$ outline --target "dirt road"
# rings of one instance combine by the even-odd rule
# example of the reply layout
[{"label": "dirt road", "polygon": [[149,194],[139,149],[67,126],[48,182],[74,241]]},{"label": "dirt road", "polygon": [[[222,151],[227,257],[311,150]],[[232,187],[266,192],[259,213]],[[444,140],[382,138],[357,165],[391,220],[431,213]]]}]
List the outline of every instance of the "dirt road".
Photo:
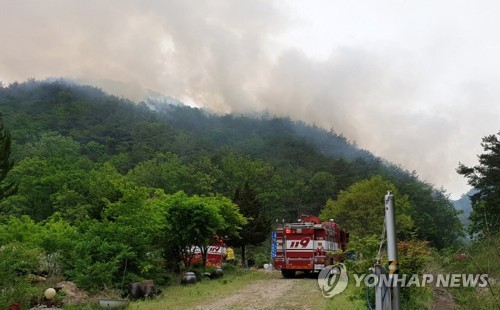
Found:
[{"label": "dirt road", "polygon": [[[306,278],[288,279],[277,278],[279,279],[263,280],[255,281],[245,288],[240,290],[229,296],[199,305],[194,309],[258,309],[313,309],[324,308],[326,300],[323,298],[315,279]],[[303,296],[309,296],[306,301]]]}]

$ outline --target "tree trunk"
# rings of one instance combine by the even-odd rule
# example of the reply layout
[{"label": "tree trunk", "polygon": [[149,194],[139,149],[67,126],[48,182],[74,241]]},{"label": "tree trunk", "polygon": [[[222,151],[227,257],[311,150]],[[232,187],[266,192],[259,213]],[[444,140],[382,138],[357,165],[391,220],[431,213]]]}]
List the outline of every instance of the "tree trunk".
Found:
[{"label": "tree trunk", "polygon": [[200,247],[202,255],[202,265],[205,269],[206,266],[207,258],[208,247]]}]

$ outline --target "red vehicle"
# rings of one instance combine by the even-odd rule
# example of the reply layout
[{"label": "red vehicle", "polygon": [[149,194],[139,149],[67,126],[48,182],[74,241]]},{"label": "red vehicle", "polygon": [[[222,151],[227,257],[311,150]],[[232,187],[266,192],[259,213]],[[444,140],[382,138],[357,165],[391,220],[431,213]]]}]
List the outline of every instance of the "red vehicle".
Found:
[{"label": "red vehicle", "polygon": [[[207,250],[206,259],[206,266],[210,266],[213,267],[218,266],[222,266],[227,249],[224,241],[217,236],[214,236],[212,241],[210,245]],[[193,255],[190,262],[192,264],[202,264],[203,260],[201,249],[197,246],[190,248]]]},{"label": "red vehicle", "polygon": [[274,268],[282,271],[283,277],[293,277],[297,271],[307,272],[319,272],[326,266],[341,260],[341,256],[335,253],[339,250],[345,251],[348,243],[349,235],[347,231],[342,229],[332,220],[328,222],[321,222],[319,218],[315,216],[308,216],[302,215],[298,223],[287,223],[277,228],[273,233],[272,255]]}]

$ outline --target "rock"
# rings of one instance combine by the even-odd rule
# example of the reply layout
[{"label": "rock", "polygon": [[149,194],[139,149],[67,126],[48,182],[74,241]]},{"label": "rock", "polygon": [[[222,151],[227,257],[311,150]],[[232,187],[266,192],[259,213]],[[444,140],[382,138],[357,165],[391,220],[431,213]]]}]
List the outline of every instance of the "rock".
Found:
[{"label": "rock", "polygon": [[29,280],[33,283],[38,283],[45,282],[47,279],[44,277],[31,274],[28,275]]},{"label": "rock", "polygon": [[83,290],[77,287],[76,284],[70,281],[63,281],[56,284],[55,289],[57,291],[62,290],[65,294],[62,300],[63,304],[73,305],[82,303],[87,301],[89,297],[87,293]]},{"label": "rock", "polygon": [[129,297],[134,300],[136,299],[143,298],[150,298],[155,296],[160,293],[159,292],[156,288],[153,280],[144,280],[141,282],[136,282],[131,284],[129,288]]}]

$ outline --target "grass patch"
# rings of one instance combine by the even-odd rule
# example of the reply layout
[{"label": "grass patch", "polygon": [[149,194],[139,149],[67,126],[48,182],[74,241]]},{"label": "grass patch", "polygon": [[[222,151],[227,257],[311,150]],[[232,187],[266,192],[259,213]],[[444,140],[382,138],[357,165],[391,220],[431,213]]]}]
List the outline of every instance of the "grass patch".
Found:
[{"label": "grass patch", "polygon": [[[450,288],[449,290],[457,304],[464,309],[500,309],[500,235],[496,235],[474,242],[470,247],[453,250],[444,251],[441,255],[442,264],[448,273],[469,274],[488,274],[489,281],[489,285],[483,288],[477,287],[464,287]],[[459,253],[465,254],[463,258],[459,259],[456,258]]]},{"label": "grass patch", "polygon": [[[375,288],[371,287],[366,289],[364,280],[362,280],[360,287],[356,287],[356,281],[353,275],[356,274],[368,274],[368,269],[365,262],[362,261],[350,266],[354,271],[349,274],[349,280],[347,288],[341,293],[327,300],[325,309],[367,309],[367,303],[370,303],[373,308],[375,308]],[[401,309],[431,309],[433,296],[431,287],[409,287],[407,288],[400,288],[400,297]],[[367,292],[368,294],[368,302],[367,299]]]},{"label": "grass patch", "polygon": [[253,281],[277,278],[277,274],[254,271],[246,271],[238,269],[230,272],[226,272],[222,278],[211,280],[204,280],[192,285],[187,285],[173,284],[163,289],[163,293],[157,299],[146,301],[139,301],[131,303],[128,309],[184,309],[230,295],[234,292],[247,286]]},{"label": "grass patch", "polygon": [[354,278],[350,276],[348,285],[346,289],[341,293],[333,297],[328,299],[324,298],[326,302],[324,309],[335,309],[358,310],[363,310],[367,309],[366,300],[362,296],[361,292],[361,288],[356,288]]}]

